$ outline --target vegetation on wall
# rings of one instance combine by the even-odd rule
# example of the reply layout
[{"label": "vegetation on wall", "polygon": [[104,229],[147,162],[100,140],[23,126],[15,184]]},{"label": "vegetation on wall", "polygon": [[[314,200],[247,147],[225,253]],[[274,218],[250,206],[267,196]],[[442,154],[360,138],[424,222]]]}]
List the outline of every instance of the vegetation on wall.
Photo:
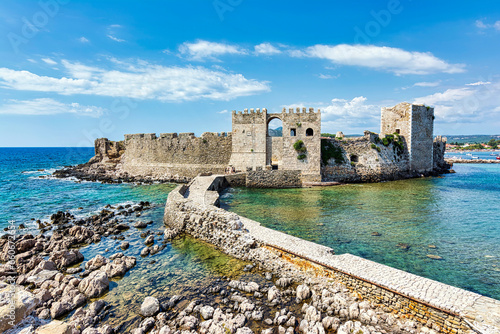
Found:
[{"label": "vegetation on wall", "polygon": [[328,140],[322,140],[321,143],[321,154],[322,164],[327,166],[329,159],[334,158],[336,164],[340,164],[344,162],[344,158],[343,154],[342,149],[334,144]]},{"label": "vegetation on wall", "polygon": [[299,153],[303,153],[307,151],[307,148],[305,146],[303,141],[301,140],[297,140],[293,145],[294,149]]},{"label": "vegetation on wall", "polygon": [[404,143],[400,135],[396,133],[393,134],[389,134],[385,135],[386,136],[381,139],[379,136],[375,136],[374,140],[375,144],[372,143],[371,146],[373,149],[377,149],[378,153],[382,150],[376,144],[382,143],[386,147],[393,143],[393,147],[396,154],[401,155],[404,151],[404,147],[405,149]]},{"label": "vegetation on wall", "polygon": [[371,146],[371,148],[375,149],[379,152],[381,152],[381,148],[376,145],[377,144],[372,143]]},{"label": "vegetation on wall", "polygon": [[305,146],[303,141],[301,140],[297,140],[293,145],[293,146],[297,153],[299,153],[297,157],[298,160],[303,160],[307,157],[305,153],[307,150],[307,148]]},{"label": "vegetation on wall", "polygon": [[307,157],[306,154],[301,153],[301,155],[300,153],[297,157],[298,160],[303,160]]}]

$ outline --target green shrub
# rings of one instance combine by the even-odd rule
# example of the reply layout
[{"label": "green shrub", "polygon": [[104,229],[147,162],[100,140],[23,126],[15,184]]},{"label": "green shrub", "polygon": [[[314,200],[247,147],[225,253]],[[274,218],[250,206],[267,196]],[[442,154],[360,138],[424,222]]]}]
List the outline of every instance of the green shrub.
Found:
[{"label": "green shrub", "polygon": [[307,148],[305,146],[303,141],[301,140],[297,140],[293,145],[294,148],[297,152],[302,153],[306,152],[307,150]]},{"label": "green shrub", "polygon": [[351,162],[351,166],[355,167],[354,166],[357,164],[355,162]]},{"label": "green shrub", "polygon": [[382,139],[382,143],[384,146],[388,146],[390,143],[389,139],[386,137]]},{"label": "green shrub", "polygon": [[322,140],[321,143],[321,154],[322,164],[326,166],[331,158],[334,158],[336,164],[340,164],[344,162],[344,158],[343,154],[342,149],[334,144],[328,140]]},{"label": "green shrub", "polygon": [[307,157],[306,154],[301,153],[301,155],[300,153],[297,157],[298,160],[303,160]]}]

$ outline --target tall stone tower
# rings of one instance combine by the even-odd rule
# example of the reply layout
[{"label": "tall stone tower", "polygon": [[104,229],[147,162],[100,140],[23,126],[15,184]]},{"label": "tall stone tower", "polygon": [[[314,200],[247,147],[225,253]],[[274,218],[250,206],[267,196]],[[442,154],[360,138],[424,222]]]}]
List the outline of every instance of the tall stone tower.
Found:
[{"label": "tall stone tower", "polygon": [[[287,111],[284,107],[281,113],[267,113],[267,109],[246,109],[242,112],[233,111],[232,118],[232,152],[230,164],[238,170],[244,171],[264,169],[293,170],[300,170],[302,181],[321,181],[321,147],[320,143],[321,129],[321,115],[319,109],[316,113],[313,108],[291,108]],[[282,121],[282,137],[269,136],[268,125],[274,118]],[[293,145],[299,140],[303,142],[306,152],[297,152]]]},{"label": "tall stone tower", "polygon": [[392,107],[384,107],[381,111],[381,123],[380,136],[397,133],[403,137],[407,145],[409,156],[409,167],[410,171],[421,172],[433,171],[433,134],[434,108],[404,102]]}]

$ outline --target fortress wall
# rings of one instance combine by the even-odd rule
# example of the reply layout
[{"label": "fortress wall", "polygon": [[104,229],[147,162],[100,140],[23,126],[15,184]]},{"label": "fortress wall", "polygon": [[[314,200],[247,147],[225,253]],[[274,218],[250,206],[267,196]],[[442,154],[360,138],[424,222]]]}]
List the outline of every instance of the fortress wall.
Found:
[{"label": "fortress wall", "polygon": [[232,139],[230,134],[205,132],[199,137],[195,137],[193,133],[163,133],[158,137],[154,134],[141,134],[125,135],[125,151],[121,160],[123,170],[132,175],[148,175],[159,177],[166,175],[177,175],[190,178],[195,176],[199,173],[209,172],[216,173],[224,173],[225,169],[230,163]]},{"label": "fortress wall", "polygon": [[[377,136],[367,131],[363,137],[336,139],[321,139],[341,149],[344,163],[336,163],[334,158],[330,158],[327,165],[322,166],[321,172],[323,181],[352,182],[379,182],[385,180],[393,180],[407,177],[409,168],[408,153],[406,150],[399,154],[393,143],[385,146],[381,143],[376,143],[374,139]],[[371,147],[375,144],[375,148]]]}]

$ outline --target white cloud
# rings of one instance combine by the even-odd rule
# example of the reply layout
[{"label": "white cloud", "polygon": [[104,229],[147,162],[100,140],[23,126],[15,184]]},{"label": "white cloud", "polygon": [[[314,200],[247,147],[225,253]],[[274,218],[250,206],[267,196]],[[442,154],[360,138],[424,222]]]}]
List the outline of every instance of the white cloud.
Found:
[{"label": "white cloud", "polygon": [[62,62],[69,76],[60,77],[42,76],[31,72],[0,68],[0,87],[5,88],[24,91],[52,92],[64,95],[80,94],[143,99],[154,99],[167,102],[178,102],[204,99],[217,100],[230,100],[242,96],[247,96],[270,91],[268,82],[245,78],[242,74],[236,74],[199,67],[183,67],[154,65],[140,60],[133,64],[120,63],[114,65],[120,68],[111,70],[88,66],[63,60]]},{"label": "white cloud", "polygon": [[354,66],[359,66],[388,71],[397,74],[423,74],[438,73],[442,72],[447,73],[459,73],[464,71],[464,64],[450,64],[436,57],[430,53],[416,52],[412,52],[390,47],[382,47],[371,45],[353,45],[341,44],[339,45],[316,45],[309,47],[302,51],[294,50],[291,55],[297,57],[312,57],[329,60],[334,64]]},{"label": "white cloud", "polygon": [[221,43],[211,42],[203,40],[198,40],[192,43],[186,42],[179,46],[179,50],[180,54],[186,57],[191,60],[201,61],[205,59],[217,60],[216,56],[220,56],[226,54],[247,54],[246,50],[236,45],[232,45]]},{"label": "white cloud", "polygon": [[476,20],[475,22],[475,26],[480,29],[483,30],[490,29],[490,28],[495,30],[500,31],[500,20],[495,22],[491,24],[485,23],[481,20]]},{"label": "white cloud", "polygon": [[466,84],[468,86],[473,86],[488,85],[492,83],[490,82],[486,82],[480,81],[478,82],[477,82]]},{"label": "white cloud", "polygon": [[104,108],[93,106],[87,106],[76,103],[65,104],[50,98],[37,98],[39,99],[27,100],[8,100],[2,105],[0,105],[0,114],[29,115],[48,115],[68,113],[82,116],[97,117],[101,116],[105,112]]},{"label": "white cloud", "polygon": [[125,40],[123,39],[118,38],[110,34],[108,34],[107,37],[114,41],[119,42],[125,42]]},{"label": "white cloud", "polygon": [[413,85],[413,86],[422,87],[434,87],[438,86],[441,82],[442,81],[437,81],[435,82],[418,82]]},{"label": "white cloud", "polygon": [[43,60],[46,64],[53,65],[57,65],[57,62],[49,58],[42,58],[42,62]]},{"label": "white cloud", "polygon": [[480,82],[473,85],[467,85],[464,87],[451,88],[444,91],[415,99],[414,102],[427,104],[435,107],[435,114],[439,121],[445,123],[458,123],[462,124],[475,123],[492,124],[498,121],[499,117],[497,108],[500,104],[500,82],[496,82],[488,84]]},{"label": "white cloud", "polygon": [[219,111],[216,113],[223,114],[228,113],[229,112],[226,108],[225,110]]},{"label": "white cloud", "polygon": [[114,41],[121,43],[121,42],[125,42],[125,40],[120,38],[116,36],[118,32],[119,29],[123,28],[123,26],[118,24],[112,24],[107,27],[107,37]]},{"label": "white cloud", "polygon": [[381,105],[376,105],[367,103],[367,98],[363,96],[358,96],[350,100],[335,98],[331,100],[330,104],[322,108],[322,125],[324,129],[323,132],[331,132],[342,131],[345,133],[351,133],[362,134],[364,130],[370,130],[378,132],[380,121],[380,115]]},{"label": "white cloud", "polygon": [[271,44],[269,43],[262,43],[260,44],[255,46],[255,54],[260,55],[269,55],[280,54],[282,51],[277,48]]},{"label": "white cloud", "polygon": [[484,24],[482,20],[476,20],[475,23],[476,27],[482,29],[486,29],[488,26],[485,24]]},{"label": "white cloud", "polygon": [[367,103],[367,98],[363,96],[358,96],[350,100],[335,98],[328,103],[320,102],[300,102],[293,104],[280,106],[287,109],[291,108],[295,109],[298,107],[302,109],[312,107],[320,109],[322,114],[322,132],[334,133],[338,131],[342,131],[347,134],[362,134],[364,130],[369,130],[378,132],[380,125],[380,110],[383,105]]},{"label": "white cloud", "polygon": [[82,36],[82,38],[81,36],[78,40],[82,43],[88,43],[90,42],[87,38]]},{"label": "white cloud", "polygon": [[336,75],[320,74],[317,76],[321,79],[335,79],[340,77],[340,74]]}]

